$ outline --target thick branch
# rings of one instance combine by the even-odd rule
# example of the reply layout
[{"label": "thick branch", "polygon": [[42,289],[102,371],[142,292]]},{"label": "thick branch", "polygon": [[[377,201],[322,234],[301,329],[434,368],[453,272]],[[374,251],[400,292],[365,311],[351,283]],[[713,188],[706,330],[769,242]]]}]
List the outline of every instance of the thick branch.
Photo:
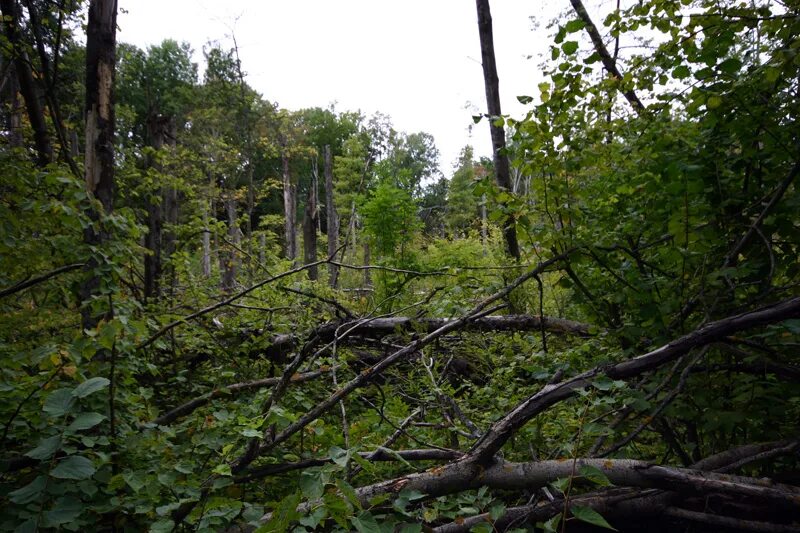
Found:
[{"label": "thick branch", "polygon": [[593,379],[601,375],[605,375],[612,379],[628,379],[657,368],[666,363],[674,360],[691,350],[722,339],[739,331],[788,319],[800,317],[800,296],[756,310],[710,323],[651,352],[617,364],[604,367],[597,367],[572,378],[553,384],[548,385],[521,403],[512,411],[494,424],[469,454],[469,459],[481,462],[489,461],[502,447],[515,431],[532,418],[550,407],[570,397],[578,390],[588,386]]},{"label": "thick branch", "polygon": [[[478,318],[463,325],[461,329],[465,331],[482,331],[487,332],[510,331],[538,331],[543,328],[552,333],[568,334],[584,337],[592,336],[594,327],[587,324],[564,319],[531,315],[498,315]],[[345,341],[356,339],[360,336],[368,335],[374,338],[405,332],[430,333],[454,322],[458,319],[436,318],[389,317],[372,319],[356,327]],[[297,346],[299,339],[295,334],[281,334],[274,337],[271,344],[267,347],[264,355],[271,358],[282,358]],[[317,328],[316,333],[321,341],[327,342],[333,339],[337,330],[350,322],[332,321]]]},{"label": "thick branch", "polygon": [[42,282],[46,281],[61,274],[82,268],[85,263],[76,263],[59,267],[45,274],[32,278],[27,279],[7,288],[0,290],[0,298],[16,293]]}]

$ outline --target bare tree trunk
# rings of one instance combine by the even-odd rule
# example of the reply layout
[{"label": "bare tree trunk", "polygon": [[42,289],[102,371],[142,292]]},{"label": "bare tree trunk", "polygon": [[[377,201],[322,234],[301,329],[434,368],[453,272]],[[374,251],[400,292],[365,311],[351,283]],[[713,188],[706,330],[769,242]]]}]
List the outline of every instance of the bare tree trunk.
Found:
[{"label": "bare tree trunk", "polygon": [[[493,150],[496,181],[499,187],[508,191],[512,190],[510,179],[508,157],[502,152],[505,147],[505,135],[503,127],[495,125],[495,118],[502,115],[499,93],[499,86],[493,42],[492,22],[489,4],[489,0],[476,0],[482,60],[488,111]],[[516,260],[520,260],[520,252],[513,217],[508,216],[505,221],[503,229],[506,245],[507,253]]]},{"label": "bare tree trunk", "polygon": [[[327,144],[324,149],[324,166],[326,205],[327,235],[327,253],[329,258],[334,258],[338,247],[339,220],[334,201],[333,170],[331,147]],[[338,282],[338,266],[331,264],[328,265],[329,275],[329,286],[336,289]]]},{"label": "bare tree trunk", "polygon": [[296,216],[296,186],[291,181],[289,170],[289,159],[287,155],[283,153],[282,157],[283,171],[283,194],[284,204],[285,226],[284,230],[285,234],[285,242],[286,258],[294,262],[297,256]]},{"label": "bare tree trunk", "polygon": [[[113,207],[114,177],[114,132],[115,128],[114,91],[116,53],[116,26],[117,0],[91,0],[88,13],[86,55],[86,93],[85,112],[86,116],[85,179],[87,193],[99,201],[104,214],[111,214]],[[85,303],[98,293],[100,286],[100,277],[92,272],[79,289],[81,300]],[[92,246],[98,246],[107,239],[106,232],[92,224],[84,232],[84,242]],[[98,317],[92,312],[91,305],[86,305],[82,310],[82,325],[84,329],[93,329],[98,322]],[[96,254],[87,261],[87,272],[95,271],[98,265]],[[87,215],[96,225],[100,220],[101,214],[91,207]],[[113,310],[107,309],[106,314],[110,315]]]},{"label": "bare tree trunk", "polygon": [[[228,245],[226,248],[227,251],[220,256],[223,263],[222,274],[222,289],[226,292],[230,292],[234,289],[237,271],[237,262],[236,251],[233,246]],[[235,198],[231,197],[224,200],[224,206],[226,211],[228,227],[228,238],[231,243],[238,244],[239,236],[239,230],[237,222],[236,203]]]},{"label": "bare tree trunk", "polygon": [[15,0],[0,0],[0,6],[4,20],[4,27],[6,36],[12,48],[14,66],[19,83],[19,88],[25,102],[30,123],[34,133],[34,139],[37,152],[37,161],[40,166],[44,166],[51,162],[53,152],[40,99],[30,66],[30,61],[27,54],[20,30],[21,11]]},{"label": "bare tree trunk", "polygon": [[[316,158],[312,162],[312,180],[308,191],[304,218],[303,223],[303,234],[304,264],[308,265],[317,261],[317,224],[318,218],[317,197],[318,180]],[[308,276],[310,280],[318,280],[318,269],[316,265],[308,268]]]}]

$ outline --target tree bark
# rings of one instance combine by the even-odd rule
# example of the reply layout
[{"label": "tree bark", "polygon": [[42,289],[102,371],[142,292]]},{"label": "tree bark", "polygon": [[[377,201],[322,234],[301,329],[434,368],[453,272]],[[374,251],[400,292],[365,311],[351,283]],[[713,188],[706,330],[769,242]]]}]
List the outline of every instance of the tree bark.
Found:
[{"label": "tree bark", "polygon": [[[34,138],[37,154],[37,162],[40,166],[44,166],[51,162],[53,151],[40,98],[30,67],[30,61],[26,52],[19,25],[21,17],[21,12],[15,0],[0,0],[0,6],[4,19],[4,27],[6,35],[13,51],[13,62],[19,84],[19,89],[25,102],[30,123],[34,133]],[[88,40],[87,42],[87,55],[88,53]],[[89,94],[87,86],[87,99]]]},{"label": "tree bark", "polygon": [[[312,180],[307,194],[305,212],[303,222],[303,234],[304,264],[309,265],[317,261],[317,232],[318,218],[317,199],[318,177],[316,161],[312,161]],[[318,269],[316,265],[309,266],[307,273],[310,280],[318,280]]]},{"label": "tree bark", "polygon": [[[329,258],[334,258],[338,247],[339,220],[334,201],[333,168],[333,163],[330,145],[326,145],[324,149],[324,172],[325,182],[327,234],[327,253]],[[328,264],[329,278],[329,284],[331,288],[336,288],[338,283],[338,265]]]},{"label": "tree bark", "polygon": [[[489,4],[489,0],[476,0],[482,62],[492,142],[496,181],[501,189],[511,192],[509,160],[505,152],[505,137],[504,128],[495,124],[495,120],[502,115],[499,92],[499,86],[493,41],[492,21]],[[507,253],[516,260],[520,260],[520,253],[513,216],[508,216],[503,223],[503,229]]]},{"label": "tree bark", "polygon": [[[606,70],[615,78],[621,82],[623,77],[616,64],[616,60],[608,51],[597,28],[585,8],[581,0],[570,0],[573,7],[579,18],[583,21],[585,28],[591,39],[595,49],[599,56]],[[620,91],[637,114],[640,114],[645,108],[633,89],[624,90],[620,87]]]},{"label": "tree bark", "polygon": [[282,153],[283,179],[283,192],[285,223],[284,226],[285,248],[286,258],[294,262],[297,256],[296,217],[296,186],[292,183],[289,170],[289,160],[288,155]]},{"label": "tree bark", "polygon": [[[114,132],[115,128],[114,91],[116,52],[116,26],[117,0],[91,0],[88,14],[86,56],[86,91],[85,112],[86,124],[85,163],[85,182],[88,195],[100,202],[102,213],[91,207],[88,214],[93,223],[84,232],[84,242],[91,246],[101,245],[107,238],[105,230],[98,226],[102,215],[109,215],[113,209],[114,177]],[[84,305],[82,312],[82,324],[85,329],[92,329],[97,323],[97,316],[92,313],[90,305],[86,305],[90,299],[98,293],[100,282],[98,274],[91,273],[81,287],[80,295]],[[87,272],[95,271],[98,265],[97,255],[93,254],[87,263]]]}]

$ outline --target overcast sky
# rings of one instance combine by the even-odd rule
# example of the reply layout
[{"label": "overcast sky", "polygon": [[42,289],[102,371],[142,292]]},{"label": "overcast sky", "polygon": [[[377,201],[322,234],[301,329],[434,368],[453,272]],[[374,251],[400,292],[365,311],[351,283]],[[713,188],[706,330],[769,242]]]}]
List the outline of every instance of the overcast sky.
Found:
[{"label": "overcast sky", "polygon": [[[487,122],[476,125],[470,135],[471,116],[485,111],[486,106],[474,0],[196,0],[120,0],[119,40],[145,48],[166,38],[189,42],[195,51],[195,60],[201,62],[203,45],[210,40],[218,40],[225,46],[232,46],[231,34],[235,34],[248,83],[267,99],[292,110],[335,103],[337,110],[360,110],[367,114],[378,111],[391,116],[396,129],[408,132],[424,131],[432,134],[441,153],[440,167],[447,176],[462,146],[472,143],[478,155],[490,155],[491,148]],[[519,116],[524,110],[515,96],[538,94],[538,66],[549,45],[547,24],[567,2],[555,0],[493,0],[491,4],[503,113]]]}]

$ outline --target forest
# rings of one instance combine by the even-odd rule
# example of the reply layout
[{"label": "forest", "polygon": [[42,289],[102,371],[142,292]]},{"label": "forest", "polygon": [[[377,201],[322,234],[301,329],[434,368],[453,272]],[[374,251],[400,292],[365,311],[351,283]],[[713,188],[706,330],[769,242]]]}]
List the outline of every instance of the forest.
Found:
[{"label": "forest", "polygon": [[201,52],[168,37],[144,50],[117,39],[117,0],[0,0],[0,439],[0,531],[535,532],[639,531],[800,532],[800,7],[795,0],[563,0],[560,15],[537,30],[549,44],[548,56],[535,58],[544,81],[517,98],[527,111],[521,116],[503,115],[489,1],[461,2],[474,16],[486,95],[482,113],[465,118],[491,134],[492,147],[465,146],[450,172],[430,133],[398,131],[388,115],[324,106],[290,111],[251,87],[236,41],[210,41]]}]

